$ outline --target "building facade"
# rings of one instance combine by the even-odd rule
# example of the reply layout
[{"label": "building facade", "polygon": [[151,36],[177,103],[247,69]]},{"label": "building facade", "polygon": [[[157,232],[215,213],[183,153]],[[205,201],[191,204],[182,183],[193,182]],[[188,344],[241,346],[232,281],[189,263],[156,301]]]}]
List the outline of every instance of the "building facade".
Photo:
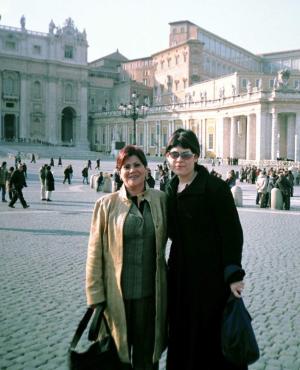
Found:
[{"label": "building facade", "polygon": [[145,58],[129,60],[118,51],[88,63],[87,58],[88,43],[86,33],[78,31],[71,19],[67,19],[63,27],[57,27],[51,20],[48,33],[33,32],[26,29],[25,18],[21,17],[20,28],[0,26],[0,88],[1,92],[0,107],[1,123],[0,134],[1,140],[12,140],[42,142],[57,145],[72,145],[91,148],[98,151],[111,152],[116,141],[132,143],[134,130],[133,121],[130,117],[123,117],[119,109],[120,104],[129,104],[133,93],[137,95],[137,106],[148,106],[147,116],[136,121],[136,142],[147,154],[160,156],[164,153],[168,138],[174,130],[180,127],[192,129],[198,136],[201,146],[201,157],[237,158],[248,160],[286,158],[300,160],[300,50],[296,50],[256,55],[188,21],[170,22],[169,47]]},{"label": "building facade", "polygon": [[21,27],[19,28],[0,26],[0,83],[1,97],[0,101],[1,123],[0,135],[2,140],[15,141],[29,141],[47,143],[58,145],[75,145],[88,147],[87,134],[87,109],[88,87],[87,41],[85,31],[79,32],[70,18],[66,20],[65,24],[62,28],[58,27],[51,20],[48,33],[33,32],[26,29],[24,16],[20,19]]},{"label": "building facade", "polygon": [[[154,54],[148,60],[148,67],[151,63],[151,78],[148,83],[153,89],[153,103],[146,118],[137,121],[137,144],[151,155],[163,155],[168,138],[174,130],[180,127],[192,129],[197,135],[200,141],[202,157],[236,158],[250,160],[286,158],[300,161],[300,50],[281,52],[270,54],[256,55],[188,21],[170,22],[169,48]],[[119,111],[113,110],[109,112],[95,113],[94,118],[93,133],[99,139],[97,143],[92,141],[92,146],[98,150],[110,151],[111,141],[120,140],[130,144],[134,127],[132,120],[123,118]],[[136,72],[130,61],[122,63],[122,69],[130,72],[130,78],[139,83],[143,83],[143,77]],[[135,60],[136,67],[141,65]]]}]

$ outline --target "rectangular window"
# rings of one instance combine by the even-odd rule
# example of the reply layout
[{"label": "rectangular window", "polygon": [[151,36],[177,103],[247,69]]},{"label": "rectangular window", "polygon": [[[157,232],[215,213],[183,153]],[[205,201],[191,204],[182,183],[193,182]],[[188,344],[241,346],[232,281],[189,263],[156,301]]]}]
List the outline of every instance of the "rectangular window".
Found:
[{"label": "rectangular window", "polygon": [[247,88],[247,83],[248,83],[247,79],[242,79],[242,88]]},{"label": "rectangular window", "polygon": [[270,79],[272,80],[269,80],[269,87],[272,88],[273,88],[274,84],[274,79]]},{"label": "rectangular window", "polygon": [[163,133],[162,140],[163,138],[162,142],[163,140],[163,146],[166,147],[167,145],[167,138],[168,140],[167,135],[166,133]]},{"label": "rectangular window", "polygon": [[257,87],[257,89],[260,85],[260,79],[256,79],[255,82],[255,87]]},{"label": "rectangular window", "polygon": [[214,139],[214,135],[213,134],[209,134],[208,137],[208,148],[209,150],[213,150]]},{"label": "rectangular window", "polygon": [[142,146],[144,145],[144,142],[143,133],[140,133],[139,138],[139,145]]},{"label": "rectangular window", "polygon": [[33,54],[38,55],[42,54],[41,53],[41,46],[39,45],[34,45],[33,48]]},{"label": "rectangular window", "polygon": [[150,140],[151,146],[155,146],[155,136],[153,132],[151,132],[151,135]]},{"label": "rectangular window", "polygon": [[6,41],[5,44],[6,49],[11,50],[15,50],[16,48],[16,43],[13,41]]},{"label": "rectangular window", "polygon": [[73,59],[73,46],[67,45],[65,45],[65,52],[64,54],[65,58],[72,59]]}]

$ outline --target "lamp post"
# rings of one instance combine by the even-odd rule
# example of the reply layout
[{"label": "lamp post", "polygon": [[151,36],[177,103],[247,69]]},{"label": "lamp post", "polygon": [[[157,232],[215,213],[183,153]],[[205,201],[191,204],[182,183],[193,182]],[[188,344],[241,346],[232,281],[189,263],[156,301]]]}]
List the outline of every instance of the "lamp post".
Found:
[{"label": "lamp post", "polygon": [[133,145],[136,145],[136,122],[138,118],[145,118],[147,114],[148,109],[148,105],[143,105],[141,106],[137,105],[137,101],[138,97],[136,93],[137,92],[133,92],[131,96],[131,102],[127,105],[122,103],[120,104],[119,109],[120,110],[123,117],[127,117],[132,119],[133,121]]}]

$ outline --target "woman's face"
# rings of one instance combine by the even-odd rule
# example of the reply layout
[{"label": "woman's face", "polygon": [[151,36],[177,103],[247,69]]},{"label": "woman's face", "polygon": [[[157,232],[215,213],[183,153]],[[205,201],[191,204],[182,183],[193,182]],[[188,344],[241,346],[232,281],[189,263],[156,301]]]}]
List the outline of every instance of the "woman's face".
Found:
[{"label": "woman's face", "polygon": [[126,188],[130,191],[135,191],[137,190],[142,191],[144,188],[144,186],[147,170],[143,164],[137,156],[134,155],[127,158],[124,162],[121,168],[120,173],[121,178]]},{"label": "woman's face", "polygon": [[171,169],[176,175],[183,178],[188,177],[194,172],[194,165],[197,161],[198,160],[198,156],[197,155],[192,153],[191,149],[186,149],[179,146],[175,147],[173,147],[167,154],[167,158]]}]

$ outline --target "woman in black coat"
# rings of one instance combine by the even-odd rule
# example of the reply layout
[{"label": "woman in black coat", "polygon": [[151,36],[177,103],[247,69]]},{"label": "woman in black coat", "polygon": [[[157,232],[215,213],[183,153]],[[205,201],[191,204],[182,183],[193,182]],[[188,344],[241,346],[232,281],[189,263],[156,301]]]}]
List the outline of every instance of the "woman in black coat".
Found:
[{"label": "woman in black coat", "polygon": [[231,291],[235,296],[240,297],[244,285],[242,281],[244,274],[241,265],[243,235],[237,211],[229,188],[223,180],[209,174],[207,170],[202,166],[197,165],[200,149],[198,139],[192,131],[179,129],[172,135],[167,146],[166,155],[171,169],[175,174],[166,188],[168,208],[169,236],[172,242],[168,264],[169,314],[169,339],[167,361],[167,370],[200,370],[247,369],[247,367],[236,367],[225,360],[221,350],[221,320],[226,301]]},{"label": "woman in black coat", "polygon": [[55,189],[55,185],[54,177],[51,171],[51,166],[47,166],[46,170],[45,179],[46,198],[46,201],[51,201],[51,197],[52,191],[56,190]]}]

